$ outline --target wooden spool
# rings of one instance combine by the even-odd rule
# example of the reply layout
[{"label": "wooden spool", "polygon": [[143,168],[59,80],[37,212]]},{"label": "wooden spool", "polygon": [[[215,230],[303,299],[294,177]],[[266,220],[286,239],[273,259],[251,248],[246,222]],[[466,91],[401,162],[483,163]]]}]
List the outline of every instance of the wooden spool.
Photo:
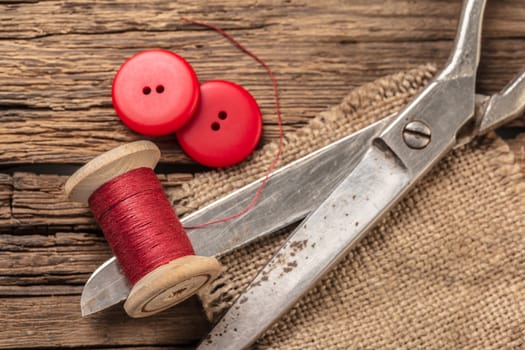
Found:
[{"label": "wooden spool", "polygon": [[[220,271],[221,266],[216,258],[190,255],[172,261],[155,269],[147,274],[134,285],[124,305],[126,312],[132,317],[137,318],[150,316],[166,309],[188,298],[217,276]],[[132,170],[143,167],[154,169],[160,158],[160,151],[154,143],[147,141],[138,141],[123,145],[98,156],[89,162],[72,175],[65,184],[65,192],[72,201],[87,203],[92,193],[108,181]]]}]

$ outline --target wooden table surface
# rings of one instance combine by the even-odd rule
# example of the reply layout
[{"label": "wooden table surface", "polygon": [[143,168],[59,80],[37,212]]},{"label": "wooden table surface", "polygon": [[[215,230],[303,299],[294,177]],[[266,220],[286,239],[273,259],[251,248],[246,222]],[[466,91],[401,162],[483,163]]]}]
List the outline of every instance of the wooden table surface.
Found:
[{"label": "wooden table surface", "polygon": [[[279,81],[285,132],[291,132],[316,114],[337,103],[353,88],[382,76],[429,62],[442,66],[451,49],[461,5],[460,0],[382,0],[314,1],[296,0],[239,2],[235,0],[86,1],[0,0],[0,204],[0,348],[61,348],[65,347],[114,348],[192,348],[207,330],[208,325],[197,299],[192,299],[156,317],[138,320],[127,318],[120,305],[86,318],[80,318],[79,302],[82,286],[92,271],[111,254],[86,207],[68,202],[61,192],[61,186],[69,174],[91,158],[122,143],[144,138],[131,132],[119,122],[112,108],[110,91],[112,79],[120,64],[133,53],[150,48],[166,48],[179,53],[192,64],[200,80],[227,79],[243,85],[255,96],[263,111],[265,124],[263,143],[276,138],[276,123],[271,85],[264,70],[214,32],[180,22],[181,16],[206,21],[222,27],[260,56],[273,68]],[[482,61],[479,77],[479,93],[494,93],[525,66],[525,0],[490,1],[486,12]],[[171,136],[154,140],[163,150],[161,177],[168,193],[202,169],[185,157]],[[521,163],[525,164],[525,122],[523,117],[502,130]]]}]

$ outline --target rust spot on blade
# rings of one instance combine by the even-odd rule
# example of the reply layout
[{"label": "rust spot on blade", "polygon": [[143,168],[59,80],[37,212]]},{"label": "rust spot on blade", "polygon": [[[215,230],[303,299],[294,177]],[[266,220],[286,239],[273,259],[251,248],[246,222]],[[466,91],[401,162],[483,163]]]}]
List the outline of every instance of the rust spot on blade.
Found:
[{"label": "rust spot on blade", "polygon": [[290,243],[290,248],[296,252],[299,250],[303,250],[307,245],[308,244],[308,240],[303,240],[299,241],[294,241]]}]

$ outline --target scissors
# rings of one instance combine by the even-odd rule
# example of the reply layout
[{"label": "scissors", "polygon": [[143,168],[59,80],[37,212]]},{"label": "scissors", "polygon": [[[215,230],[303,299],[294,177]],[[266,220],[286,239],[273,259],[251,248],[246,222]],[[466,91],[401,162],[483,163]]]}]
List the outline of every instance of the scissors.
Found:
[{"label": "scissors", "polygon": [[[216,325],[207,338],[199,345],[198,350],[235,350],[247,348],[267,329],[288,310],[332,267],[441,159],[450,151],[525,113],[525,70],[520,74],[499,93],[491,96],[480,95],[475,93],[476,77],[480,56],[482,22],[486,0],[464,0],[453,51],[446,65],[420,94],[397,115],[392,115],[281,168],[272,174],[257,204],[240,218],[188,232],[196,253],[210,256],[224,254],[289,225],[303,220]],[[97,269],[86,283],[81,298],[82,315],[99,311],[127,298],[130,286],[113,257]],[[250,202],[263,179],[260,179],[183,218],[183,225],[190,226],[236,213]]]}]

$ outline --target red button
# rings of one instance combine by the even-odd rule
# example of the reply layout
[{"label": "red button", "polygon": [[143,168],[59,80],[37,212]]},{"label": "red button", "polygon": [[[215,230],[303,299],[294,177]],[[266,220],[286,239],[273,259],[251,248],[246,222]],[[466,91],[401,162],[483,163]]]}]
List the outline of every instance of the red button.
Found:
[{"label": "red button", "polygon": [[201,99],[195,116],[182,128],[176,134],[181,147],[193,160],[204,165],[212,167],[224,167],[233,165],[240,162],[250,155],[257,145],[260,139],[262,131],[262,115],[256,102],[249,92],[240,86],[230,82],[216,80],[201,84]]},{"label": "red button", "polygon": [[175,132],[191,118],[197,108],[200,94],[198,78],[192,68],[183,58],[172,52],[165,50],[147,50],[134,55],[123,64],[114,78],[112,90],[113,105],[120,119],[130,128],[139,133],[150,136],[159,136]]}]

